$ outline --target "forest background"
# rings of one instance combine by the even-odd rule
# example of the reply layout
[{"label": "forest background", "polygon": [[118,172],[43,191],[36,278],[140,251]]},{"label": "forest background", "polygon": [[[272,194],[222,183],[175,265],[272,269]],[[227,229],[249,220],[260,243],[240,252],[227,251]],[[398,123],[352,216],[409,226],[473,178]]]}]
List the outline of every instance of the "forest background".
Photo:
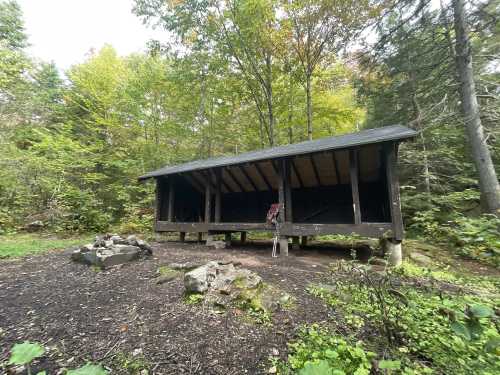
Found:
[{"label": "forest background", "polygon": [[[137,182],[138,175],[165,165],[281,145],[399,123],[420,131],[418,139],[401,147],[400,156],[404,221],[407,235],[445,244],[459,253],[498,265],[500,250],[498,184],[495,169],[499,162],[500,102],[500,0],[473,1],[345,0],[332,2],[325,0],[135,0],[134,13],[148,24],[168,30],[172,38],[148,43],[147,52],[120,57],[111,45],[90,53],[86,59],[61,73],[54,64],[37,60],[27,54],[28,41],[19,4],[12,0],[0,0],[0,235],[19,232],[34,222],[41,222],[47,232],[65,234],[108,231],[137,232],[152,230],[154,186]],[[467,97],[478,101],[477,119],[483,132],[479,146],[471,136],[467,103],[464,99],[464,67],[459,62],[471,58],[474,92]],[[478,148],[491,157],[492,163],[485,172],[478,163]]]}]

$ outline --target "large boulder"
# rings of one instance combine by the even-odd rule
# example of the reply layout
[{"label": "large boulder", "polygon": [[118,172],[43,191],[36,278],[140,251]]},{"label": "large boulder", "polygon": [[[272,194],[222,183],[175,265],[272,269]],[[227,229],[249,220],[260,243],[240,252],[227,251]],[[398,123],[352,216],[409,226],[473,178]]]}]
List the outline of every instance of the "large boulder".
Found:
[{"label": "large boulder", "polygon": [[205,293],[208,289],[225,294],[231,294],[231,289],[238,288],[243,288],[248,289],[257,288],[262,282],[261,277],[255,273],[247,269],[236,268],[233,263],[231,263],[211,261],[186,273],[184,279],[185,288],[187,293]]}]

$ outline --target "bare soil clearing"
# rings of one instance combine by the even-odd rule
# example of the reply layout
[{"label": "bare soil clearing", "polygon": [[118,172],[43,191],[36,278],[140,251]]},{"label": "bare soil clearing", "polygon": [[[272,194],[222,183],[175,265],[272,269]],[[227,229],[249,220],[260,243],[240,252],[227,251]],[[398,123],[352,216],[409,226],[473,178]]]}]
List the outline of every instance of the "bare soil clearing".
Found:
[{"label": "bare soil clearing", "polygon": [[[349,251],[319,249],[302,251],[293,251],[289,257],[270,258],[270,243],[256,243],[217,250],[195,243],[169,243],[154,243],[154,256],[148,259],[101,271],[71,261],[69,252],[53,251],[44,255],[1,261],[0,284],[0,364],[8,355],[8,351],[14,343],[28,340],[43,343],[48,349],[46,356],[33,369],[45,369],[51,374],[64,367],[74,368],[89,361],[101,362],[117,373],[128,373],[125,363],[142,362],[149,367],[150,373],[161,374],[191,373],[196,374],[251,374],[264,373],[269,365],[267,358],[278,349],[281,357],[286,357],[286,344],[301,324],[327,320],[329,312],[322,302],[307,293],[305,289],[310,283],[326,281],[328,265],[335,260],[349,258]],[[159,285],[155,282],[158,267],[173,262],[202,262],[231,258],[257,273],[267,282],[292,295],[296,302],[292,308],[274,312],[271,325],[262,325],[249,321],[241,310],[233,309],[224,314],[217,314],[207,306],[186,304],[183,300],[184,286],[181,278]]]}]

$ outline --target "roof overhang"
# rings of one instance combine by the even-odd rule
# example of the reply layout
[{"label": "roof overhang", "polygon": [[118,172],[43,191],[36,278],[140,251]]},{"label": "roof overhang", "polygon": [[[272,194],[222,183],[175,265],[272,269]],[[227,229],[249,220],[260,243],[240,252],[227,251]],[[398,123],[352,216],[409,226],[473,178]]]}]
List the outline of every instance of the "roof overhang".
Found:
[{"label": "roof overhang", "polygon": [[399,125],[389,126],[365,130],[354,133],[318,139],[319,140],[308,141],[249,152],[231,156],[226,156],[194,161],[172,166],[167,166],[157,170],[148,173],[139,177],[140,180],[175,174],[209,169],[262,161],[296,156],[300,155],[358,147],[378,143],[393,141],[402,141],[414,137],[418,134],[415,130]]}]

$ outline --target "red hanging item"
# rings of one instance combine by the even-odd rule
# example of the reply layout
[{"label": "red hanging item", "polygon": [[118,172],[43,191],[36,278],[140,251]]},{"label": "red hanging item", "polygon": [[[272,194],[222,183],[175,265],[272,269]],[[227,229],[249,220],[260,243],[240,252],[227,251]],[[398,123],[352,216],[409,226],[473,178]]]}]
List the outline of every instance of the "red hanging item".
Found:
[{"label": "red hanging item", "polygon": [[274,205],[273,203],[268,211],[266,218],[267,223],[271,224],[275,224],[277,221],[280,209],[280,205],[279,203],[275,203]]}]

